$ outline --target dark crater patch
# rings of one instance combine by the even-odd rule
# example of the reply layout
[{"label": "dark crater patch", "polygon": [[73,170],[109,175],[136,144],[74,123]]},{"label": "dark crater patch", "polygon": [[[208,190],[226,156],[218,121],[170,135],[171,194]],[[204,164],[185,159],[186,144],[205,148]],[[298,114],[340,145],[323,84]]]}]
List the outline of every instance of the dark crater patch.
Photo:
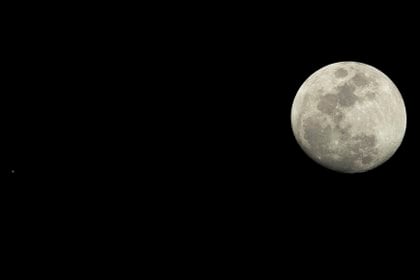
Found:
[{"label": "dark crater patch", "polygon": [[304,139],[308,142],[311,147],[312,151],[316,151],[319,155],[325,155],[328,151],[328,144],[329,146],[331,132],[332,130],[330,126],[323,128],[318,119],[316,119],[313,117],[309,117],[303,121],[304,135]]},{"label": "dark crater patch", "polygon": [[367,149],[375,146],[377,141],[375,136],[374,135],[370,135],[360,134],[353,137],[352,138],[353,141],[354,139],[361,149]]},{"label": "dark crater patch", "polygon": [[344,85],[337,87],[338,92],[337,94],[338,98],[338,102],[341,106],[345,107],[349,107],[355,104],[358,99],[358,98],[354,93],[355,87],[352,85],[346,83]]},{"label": "dark crater patch", "polygon": [[357,73],[352,79],[352,80],[356,86],[363,86],[361,87],[368,85],[370,82],[370,80],[365,74],[361,73]]},{"label": "dark crater patch", "polygon": [[348,125],[344,128],[339,127],[341,126],[336,125],[335,130],[336,128],[336,132],[337,130],[339,134],[341,140],[345,141],[350,138],[350,131],[349,133],[351,126],[352,125]]},{"label": "dark crater patch", "polygon": [[366,98],[366,99],[370,100],[374,100],[376,97],[377,93],[372,91],[368,91],[365,96]]},{"label": "dark crater patch", "polygon": [[332,116],[334,123],[338,124],[340,122],[344,119],[344,114],[342,112],[338,111],[334,112],[334,115]]},{"label": "dark crater patch", "polygon": [[322,112],[329,115],[333,115],[337,106],[338,100],[338,99],[337,95],[333,94],[326,94],[320,98],[320,100],[317,105],[317,109]]},{"label": "dark crater patch", "polygon": [[362,158],[362,163],[364,164],[368,164],[372,162],[373,161],[373,157],[369,155],[365,156]]},{"label": "dark crater patch", "polygon": [[341,122],[344,118],[344,114],[340,109],[338,106],[339,102],[339,98],[337,94],[333,94],[329,93],[321,97],[320,97],[319,101],[317,105],[317,109],[321,112],[328,115],[332,118],[333,122],[337,124]]},{"label": "dark crater patch", "polygon": [[347,76],[348,75],[348,71],[342,68],[340,68],[335,71],[335,76],[338,78],[342,78]]}]

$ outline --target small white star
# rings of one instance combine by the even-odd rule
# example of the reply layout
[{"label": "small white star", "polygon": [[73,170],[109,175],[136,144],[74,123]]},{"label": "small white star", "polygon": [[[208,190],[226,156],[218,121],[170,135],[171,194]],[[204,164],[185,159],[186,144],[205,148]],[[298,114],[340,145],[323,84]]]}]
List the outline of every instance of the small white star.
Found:
[{"label": "small white star", "polygon": [[15,173],[15,170],[11,170],[11,173]]}]

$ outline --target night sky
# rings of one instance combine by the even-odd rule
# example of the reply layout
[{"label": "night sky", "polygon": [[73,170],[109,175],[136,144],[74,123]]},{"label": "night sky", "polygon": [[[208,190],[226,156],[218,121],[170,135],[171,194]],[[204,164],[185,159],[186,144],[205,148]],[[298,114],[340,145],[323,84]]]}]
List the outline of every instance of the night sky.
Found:
[{"label": "night sky", "polygon": [[[205,4],[158,3],[156,10],[125,6],[117,10],[116,3],[72,4],[22,4],[9,10],[2,9],[1,23],[0,168],[0,200],[5,260],[13,263],[12,273],[24,272],[37,273],[27,263],[49,272],[56,267],[65,273],[74,271],[74,267],[92,268],[95,274],[113,267],[115,257],[124,261],[124,269],[133,264],[137,273],[144,259],[159,263],[155,272],[176,273],[165,262],[190,270],[197,267],[194,262],[210,266],[200,272],[214,271],[214,267],[232,268],[234,274],[252,269],[257,262],[264,263],[256,275],[268,271],[277,276],[289,268],[294,275],[303,270],[315,274],[306,263],[313,264],[325,253],[329,258],[321,263],[327,272],[337,263],[350,265],[343,272],[354,271],[353,262],[360,262],[369,267],[375,259],[401,260],[408,266],[417,260],[410,256],[418,251],[420,128],[419,90],[420,48],[418,26],[418,9],[404,6],[400,11],[396,3],[384,1],[369,11],[367,3],[339,2],[324,8],[319,1],[307,1],[292,9],[289,2]],[[290,117],[293,99],[302,83],[314,72],[324,66],[338,61],[358,61],[374,66],[390,77],[402,94],[407,112],[407,127],[404,140],[394,156],[376,169],[361,174],[341,174],[318,165],[304,153],[294,138]],[[153,254],[141,256],[151,244]],[[356,256],[348,263],[342,256]],[[92,264],[101,262],[100,269]]]},{"label": "night sky", "polygon": [[[176,27],[166,26],[162,44],[156,43],[161,65],[167,63],[168,67],[156,67],[174,75],[155,86],[164,93],[164,87],[170,86],[168,97],[161,97],[161,102],[178,102],[187,109],[173,113],[184,120],[187,110],[191,110],[188,121],[197,121],[191,126],[200,131],[207,130],[208,137],[197,141],[210,141],[203,153],[214,151],[220,161],[219,166],[226,167],[239,182],[262,182],[278,184],[308,180],[314,184],[338,185],[379,186],[381,182],[400,181],[415,174],[413,166],[418,154],[416,121],[418,117],[416,89],[417,85],[418,45],[414,37],[400,30],[410,30],[411,22],[402,22],[397,26],[381,20],[369,24],[369,13],[361,13],[359,22],[346,24],[340,21],[341,17],[333,14],[328,18],[310,18],[301,25],[287,18],[262,9],[250,16],[244,13],[221,12],[217,25],[205,20],[196,26],[186,21]],[[134,66],[123,59],[117,68],[102,49],[101,29],[82,29],[87,26],[95,26],[95,22],[86,20],[85,25],[72,25],[63,20],[58,24],[60,16],[54,15],[49,18],[33,18],[27,21],[9,20],[5,44],[2,107],[3,140],[1,162],[1,174],[8,178],[24,177],[28,174],[57,174],[63,171],[70,176],[77,175],[79,165],[82,175],[90,168],[100,172],[105,158],[119,157],[114,163],[104,167],[111,170],[116,165],[136,169],[130,162],[129,147],[138,154],[138,148],[134,143],[143,141],[134,128],[142,119],[134,104],[138,100],[134,94],[115,94],[122,91],[127,92],[139,89],[128,85],[139,83],[135,75],[126,74],[119,76],[105,69],[124,69],[125,73],[135,73]],[[349,60],[363,62],[378,68],[394,81],[404,98],[408,116],[406,136],[399,150],[386,164],[368,173],[349,176],[335,173],[315,164],[300,150],[291,131],[290,112],[294,96],[305,79],[319,68],[331,63]],[[342,33],[330,28],[333,22],[341,22]],[[109,86],[109,80],[115,80],[116,88]],[[192,16],[191,21],[200,20],[200,16]],[[167,126],[173,125],[169,117]],[[176,73],[184,73],[177,79]]]},{"label": "night sky", "polygon": [[[359,22],[346,24],[340,21],[341,17],[333,14],[328,18],[310,18],[301,24],[262,9],[250,16],[239,13],[234,16],[228,12],[221,12],[217,25],[205,20],[196,26],[181,20],[179,26],[165,28],[162,44],[156,43],[161,65],[168,64],[167,68],[159,66],[171,78],[155,83],[159,92],[170,86],[167,97],[161,97],[161,103],[179,102],[181,107],[186,109],[172,114],[181,118],[183,127],[190,122],[193,128],[207,134],[194,142],[183,142],[200,148],[203,155],[213,152],[220,161],[217,165],[242,183],[246,182],[278,184],[297,184],[298,180],[329,186],[344,185],[354,191],[353,183],[360,188],[375,189],[383,182],[401,182],[402,178],[411,178],[418,152],[416,122],[418,118],[416,89],[417,85],[418,45],[414,37],[399,31],[412,25],[409,19],[398,26],[379,20],[369,26],[368,13],[361,13]],[[8,179],[42,174],[48,177],[63,173],[72,177],[95,170],[95,174],[114,168],[120,173],[123,165],[128,170],[137,170],[131,163],[130,148],[137,156],[140,148],[133,144],[143,140],[133,128],[142,120],[140,111],[134,104],[140,102],[134,94],[115,94],[134,91],[130,83],[138,83],[133,66],[123,59],[117,68],[101,48],[103,38],[107,38],[107,33],[100,34],[100,29],[82,29],[96,24],[87,20],[84,25],[72,25],[62,21],[58,24],[60,16],[23,21],[9,20],[5,43],[2,108],[3,141],[0,173]],[[378,68],[391,78],[399,89],[404,99],[408,115],[406,136],[399,150],[386,164],[365,174],[345,175],[330,171],[312,162],[301,150],[294,139],[290,123],[290,111],[294,96],[305,79],[316,70],[330,63],[349,60],[363,62]],[[330,28],[333,21],[342,23],[343,33]],[[110,74],[107,69],[124,69],[124,75]],[[104,165],[104,157],[112,161],[115,156],[115,163]],[[169,117],[166,127],[176,126]],[[109,80],[115,81],[116,88],[110,87]],[[199,141],[208,141],[208,145],[199,146]],[[200,16],[192,16],[191,21],[200,20]],[[213,177],[228,175],[223,171]],[[313,189],[306,184],[298,184],[305,188]],[[185,129],[185,133],[192,133],[192,129]]]}]

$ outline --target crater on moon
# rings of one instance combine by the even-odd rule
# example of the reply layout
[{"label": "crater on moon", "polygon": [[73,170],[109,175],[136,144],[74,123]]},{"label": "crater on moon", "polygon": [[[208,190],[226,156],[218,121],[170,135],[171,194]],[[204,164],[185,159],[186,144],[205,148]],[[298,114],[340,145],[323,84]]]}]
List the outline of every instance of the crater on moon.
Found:
[{"label": "crater on moon", "polygon": [[337,95],[333,94],[327,94],[323,96],[322,96],[319,101],[317,106],[318,110],[324,113],[329,115],[333,115],[336,109],[338,101]]},{"label": "crater on moon", "polygon": [[335,76],[338,78],[342,78],[347,76],[348,72],[348,71],[342,68],[340,68],[335,71]]},{"label": "crater on moon", "polygon": [[371,82],[366,76],[365,74],[361,73],[356,73],[352,80],[357,87],[363,87],[367,85]]},{"label": "crater on moon", "polygon": [[338,104],[339,100],[337,95],[335,94],[328,93],[323,96],[320,97],[317,105],[317,109],[321,112],[331,117],[334,123],[338,124],[340,122],[344,119],[344,113],[339,109]]},{"label": "crater on moon", "polygon": [[309,117],[303,121],[304,135],[304,139],[308,142],[310,146],[316,149],[320,154],[328,152],[328,149],[327,149],[331,132],[331,127],[329,126],[323,127],[315,117]]},{"label": "crater on moon", "polygon": [[332,118],[334,122],[334,123],[338,124],[340,122],[344,119],[344,113],[343,113],[340,111],[336,111],[332,117]]},{"label": "crater on moon", "polygon": [[338,94],[337,92],[338,97],[338,101],[340,105],[344,107],[348,107],[354,105],[358,98],[354,93],[355,87],[347,83],[343,85],[338,87],[337,86]]},{"label": "crater on moon", "polygon": [[365,95],[366,99],[370,100],[374,100],[376,96],[376,92],[370,91],[368,91]]}]

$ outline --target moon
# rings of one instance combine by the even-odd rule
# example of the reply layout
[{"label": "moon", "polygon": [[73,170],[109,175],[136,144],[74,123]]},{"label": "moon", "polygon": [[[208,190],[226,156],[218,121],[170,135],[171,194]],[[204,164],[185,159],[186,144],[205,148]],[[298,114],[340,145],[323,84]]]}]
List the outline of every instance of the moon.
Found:
[{"label": "moon", "polygon": [[358,173],[367,171],[375,168],[387,161],[396,151],[401,144],[405,134],[407,117],[404,102],[398,89],[391,79],[375,67],[359,62],[346,61],[330,64],[316,71],[301,85],[294,99],[291,112],[291,122],[294,135],[298,143],[305,153],[316,162],[325,167],[332,170],[345,173]]}]

